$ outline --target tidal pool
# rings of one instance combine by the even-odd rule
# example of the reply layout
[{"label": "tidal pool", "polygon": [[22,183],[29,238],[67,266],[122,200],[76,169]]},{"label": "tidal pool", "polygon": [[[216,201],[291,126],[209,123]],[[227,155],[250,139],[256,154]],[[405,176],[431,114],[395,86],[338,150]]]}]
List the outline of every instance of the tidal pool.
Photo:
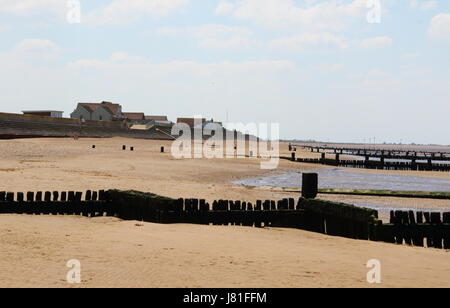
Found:
[{"label": "tidal pool", "polygon": [[[381,190],[412,191],[439,192],[450,192],[450,179],[434,178],[415,176],[382,174],[359,172],[354,172],[341,168],[331,168],[327,169],[322,169],[315,171],[311,171],[319,174],[319,188],[354,189]],[[235,184],[250,186],[289,187],[296,187],[300,188],[302,185],[302,176],[301,172],[289,172],[280,174],[244,179],[232,182]]]}]

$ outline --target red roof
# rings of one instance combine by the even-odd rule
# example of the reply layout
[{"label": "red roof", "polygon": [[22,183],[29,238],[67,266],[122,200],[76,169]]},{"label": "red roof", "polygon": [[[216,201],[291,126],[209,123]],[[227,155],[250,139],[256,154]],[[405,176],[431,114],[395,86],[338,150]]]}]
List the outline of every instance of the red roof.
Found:
[{"label": "red roof", "polygon": [[120,105],[118,104],[114,104],[110,102],[104,102],[100,103],[79,103],[78,106],[81,106],[88,110],[88,111],[93,112],[98,108],[100,107],[104,107],[105,109],[106,110],[113,115],[117,115],[119,113],[120,109]]},{"label": "red roof", "polygon": [[145,116],[145,119],[148,120],[163,121],[168,121],[168,117],[166,116]]},{"label": "red roof", "polygon": [[133,120],[141,120],[145,119],[145,117],[144,113],[123,113],[123,114],[126,119]]},{"label": "red roof", "polygon": [[183,123],[188,125],[192,128],[194,128],[194,127],[197,123],[198,122],[202,124],[207,121],[205,120],[207,119],[202,118],[204,119],[187,118],[178,118],[177,123]]}]

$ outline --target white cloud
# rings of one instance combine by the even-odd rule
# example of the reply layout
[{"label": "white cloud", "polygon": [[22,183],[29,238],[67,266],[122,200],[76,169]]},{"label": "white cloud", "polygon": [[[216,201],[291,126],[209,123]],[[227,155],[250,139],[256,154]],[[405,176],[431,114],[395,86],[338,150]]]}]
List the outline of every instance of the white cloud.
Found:
[{"label": "white cloud", "polygon": [[215,14],[220,15],[226,15],[232,13],[235,7],[236,6],[232,3],[225,1],[221,1],[218,5],[215,11]]},{"label": "white cloud", "polygon": [[187,35],[199,41],[199,45],[204,48],[234,48],[247,47],[253,43],[251,37],[253,33],[250,29],[243,27],[230,26],[217,24],[209,24],[197,27],[181,28],[162,28],[158,29],[158,33],[164,35]]},{"label": "white cloud", "polygon": [[373,48],[383,48],[389,46],[393,43],[393,39],[389,37],[385,36],[381,36],[383,37],[378,37],[366,39],[362,40],[360,44],[361,47],[370,49]]},{"label": "white cloud", "polygon": [[433,17],[428,31],[430,36],[434,38],[441,39],[450,39],[450,14],[440,14]]},{"label": "white cloud", "polygon": [[0,13],[6,13],[20,15],[28,15],[49,12],[59,13],[63,13],[66,7],[66,1],[60,0],[0,0]]},{"label": "white cloud", "polygon": [[365,18],[367,11],[367,0],[352,0],[346,3],[340,0],[330,0],[317,3],[313,1],[308,1],[301,7],[297,6],[295,0],[238,0],[235,2],[221,2],[216,10],[216,14],[226,15],[230,15],[236,18],[246,20],[251,20],[258,23],[270,26],[283,26],[296,25],[311,28],[331,30],[337,30],[341,29],[355,17]]},{"label": "white cloud", "polygon": [[60,53],[61,49],[58,45],[51,41],[46,39],[26,39],[21,42],[12,50],[12,54],[16,56],[16,57],[29,58],[49,59],[56,56]]},{"label": "white cloud", "polygon": [[326,65],[322,65],[320,68],[321,71],[326,72],[330,72],[328,73],[335,72],[339,71],[343,69],[344,69],[345,65],[341,63],[337,63],[337,64]]},{"label": "white cloud", "polygon": [[387,72],[377,69],[372,69],[367,73],[367,77],[370,78],[385,78],[391,75]]},{"label": "white cloud", "polygon": [[188,4],[191,0],[113,0],[111,3],[88,14],[85,19],[87,23],[99,25],[110,24],[117,25],[126,24],[138,20],[147,16],[165,16],[171,13],[179,11]]},{"label": "white cloud", "polygon": [[321,34],[304,34],[291,37],[281,38],[272,40],[269,44],[271,48],[274,48],[289,51],[294,51],[303,50],[310,47],[325,47],[330,48],[330,47],[343,49],[347,48],[346,43],[340,38],[332,34],[328,33],[323,33]]},{"label": "white cloud", "polygon": [[426,1],[412,0],[410,3],[410,7],[419,9],[426,10],[433,9],[437,7],[437,1],[434,0]]},{"label": "white cloud", "polygon": [[125,68],[132,70],[138,70],[142,72],[162,73],[164,75],[176,72],[183,72],[195,75],[199,75],[208,74],[212,72],[232,73],[255,72],[259,71],[268,72],[283,70],[292,70],[296,65],[290,61],[281,60],[275,61],[262,61],[224,62],[204,63],[192,61],[173,61],[162,63],[155,63],[146,58],[142,57],[131,56],[127,53],[123,52],[116,52],[111,55],[111,57],[105,60],[95,59],[82,59],[68,64],[67,67],[71,69],[96,69],[111,70]]}]

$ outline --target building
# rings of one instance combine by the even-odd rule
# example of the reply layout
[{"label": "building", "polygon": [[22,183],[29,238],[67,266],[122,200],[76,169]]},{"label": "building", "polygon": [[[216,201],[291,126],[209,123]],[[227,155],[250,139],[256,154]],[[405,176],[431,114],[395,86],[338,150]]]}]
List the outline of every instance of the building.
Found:
[{"label": "building", "polygon": [[206,119],[204,117],[203,119],[197,118],[199,119],[193,118],[178,118],[177,121],[178,124],[186,124],[191,128],[193,128],[201,123],[203,125],[206,121]]},{"label": "building", "polygon": [[128,121],[128,122],[135,123],[143,123],[145,120],[145,114],[143,113],[133,112],[135,113],[124,112],[123,115],[124,119]]},{"label": "building", "polygon": [[23,111],[21,112],[25,115],[27,115],[44,116],[48,117],[61,118],[63,117],[63,111],[45,110],[38,110],[36,111]]},{"label": "building", "polygon": [[210,124],[214,124],[216,128],[223,127],[222,122],[216,122],[212,119],[210,120],[206,120],[204,117],[203,119],[197,118],[178,118],[177,123],[181,123],[186,124],[191,128],[199,129],[204,128],[206,125]]},{"label": "building", "polygon": [[168,117],[166,116],[145,116],[145,120],[150,121],[155,121],[168,122]]},{"label": "building", "polygon": [[118,104],[114,104],[110,102],[104,102],[100,103],[79,103],[76,109],[71,114],[71,118],[76,119],[87,120],[106,121],[110,121],[123,120],[124,118],[122,111],[122,106]]}]

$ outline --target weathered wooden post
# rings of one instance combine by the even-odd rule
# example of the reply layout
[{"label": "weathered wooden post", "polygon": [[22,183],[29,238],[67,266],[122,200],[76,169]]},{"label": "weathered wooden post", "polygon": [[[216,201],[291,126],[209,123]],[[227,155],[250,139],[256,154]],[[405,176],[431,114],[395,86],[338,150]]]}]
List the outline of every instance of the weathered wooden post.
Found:
[{"label": "weathered wooden post", "polygon": [[411,170],[413,171],[417,171],[417,163],[415,157],[413,160],[412,158],[411,165]]},{"label": "weathered wooden post", "polygon": [[34,192],[27,192],[27,202],[34,202]]},{"label": "weathered wooden post", "polygon": [[126,149],[126,145],[123,145],[122,148],[123,151],[127,150]]},{"label": "weathered wooden post", "polygon": [[317,197],[318,191],[318,174],[316,173],[303,173],[302,176],[302,197],[306,198],[307,199],[313,199]]},{"label": "weathered wooden post", "polygon": [[46,191],[44,195],[44,201],[47,202],[51,202],[51,194],[52,196],[51,192],[47,191]]},{"label": "weathered wooden post", "polygon": [[130,147],[130,151],[134,151],[134,147]]},{"label": "weathered wooden post", "polygon": [[296,161],[296,154],[297,153],[293,152],[291,154],[291,159],[292,161]]},{"label": "weathered wooden post", "polygon": [[9,202],[14,202],[14,193],[10,192],[7,192],[6,195],[6,201]]},{"label": "weathered wooden post", "polygon": [[37,202],[41,202],[42,200],[42,192],[38,191],[36,194],[36,200]]},{"label": "weathered wooden post", "polygon": [[91,190],[87,190],[85,194],[85,200],[87,201],[91,201],[92,199],[92,192]]},{"label": "weathered wooden post", "polygon": [[18,192],[17,195],[17,202],[19,203],[23,203],[24,201],[24,193],[22,192]]},{"label": "weathered wooden post", "polygon": [[160,153],[164,153],[165,151],[165,147],[162,146],[160,151],[162,152]]},{"label": "weathered wooden post", "polygon": [[442,226],[441,218],[441,214],[439,213],[433,212],[430,217],[431,223],[433,226],[432,230],[433,229],[432,233],[434,248],[442,249],[442,238],[443,238],[442,234],[440,230]]},{"label": "weathered wooden post", "polygon": [[447,225],[444,225],[444,249],[449,250],[450,248],[450,212],[445,212],[447,213],[443,213],[443,223]]}]

